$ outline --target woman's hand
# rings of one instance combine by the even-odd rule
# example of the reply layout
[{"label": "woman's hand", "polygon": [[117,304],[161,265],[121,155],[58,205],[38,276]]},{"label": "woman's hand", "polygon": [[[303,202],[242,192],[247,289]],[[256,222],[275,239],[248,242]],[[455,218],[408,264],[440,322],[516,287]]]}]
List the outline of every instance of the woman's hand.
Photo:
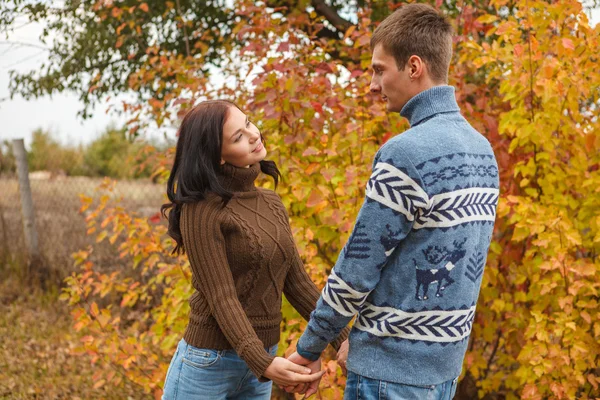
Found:
[{"label": "woman's hand", "polygon": [[313,373],[309,367],[299,365],[284,358],[280,357],[276,357],[265,371],[263,375],[277,384],[282,387],[289,386],[295,386],[302,383],[309,383],[320,380],[325,371]]}]

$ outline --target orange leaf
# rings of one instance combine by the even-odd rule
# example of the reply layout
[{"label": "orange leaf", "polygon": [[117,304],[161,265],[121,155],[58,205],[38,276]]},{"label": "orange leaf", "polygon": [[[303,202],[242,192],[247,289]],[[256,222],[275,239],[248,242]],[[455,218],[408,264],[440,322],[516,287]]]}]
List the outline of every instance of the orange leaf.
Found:
[{"label": "orange leaf", "polygon": [[313,207],[320,203],[322,200],[323,202],[323,197],[321,193],[318,189],[313,189],[307,201],[306,206],[309,207]]},{"label": "orange leaf", "polygon": [[147,3],[143,3],[138,7],[145,12],[148,12],[149,11],[149,7],[148,7]]},{"label": "orange leaf", "polygon": [[99,314],[99,310],[98,306],[96,302],[93,302],[90,307],[90,311],[92,316],[97,317]]},{"label": "orange leaf", "polygon": [[103,385],[107,382],[103,379],[96,381],[93,386],[93,388],[97,389],[103,386]]},{"label": "orange leaf", "polygon": [[580,312],[581,317],[588,323],[591,324],[591,316],[585,311],[581,311],[583,312]]},{"label": "orange leaf", "polygon": [[562,41],[563,46],[568,49],[573,50],[575,49],[575,47],[572,40],[568,38],[563,38]]}]

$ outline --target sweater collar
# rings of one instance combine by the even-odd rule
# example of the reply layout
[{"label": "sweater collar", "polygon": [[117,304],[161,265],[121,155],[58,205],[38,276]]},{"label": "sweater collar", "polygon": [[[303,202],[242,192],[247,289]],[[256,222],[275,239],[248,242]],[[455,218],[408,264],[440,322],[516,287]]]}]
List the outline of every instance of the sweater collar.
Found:
[{"label": "sweater collar", "polygon": [[411,127],[418,125],[422,121],[439,113],[452,112],[459,112],[460,110],[456,101],[455,94],[455,87],[444,85],[442,86],[435,86],[418,94],[409,100],[401,110],[400,115],[408,119]]},{"label": "sweater collar", "polygon": [[254,164],[247,168],[240,168],[227,163],[225,163],[220,167],[219,174],[219,179],[224,188],[232,192],[244,192],[257,191],[254,182],[261,171],[259,163]]}]

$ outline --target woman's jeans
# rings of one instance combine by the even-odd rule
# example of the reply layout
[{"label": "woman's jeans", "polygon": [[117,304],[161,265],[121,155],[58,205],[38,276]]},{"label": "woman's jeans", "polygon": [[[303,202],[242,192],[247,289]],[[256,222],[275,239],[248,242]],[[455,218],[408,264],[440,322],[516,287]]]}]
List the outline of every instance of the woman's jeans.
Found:
[{"label": "woman's jeans", "polygon": [[[272,382],[259,382],[247,365],[237,354],[234,350],[217,350],[196,348],[188,344],[182,339],[179,343],[168,369],[164,387],[163,400],[197,400],[201,399],[214,400],[229,400],[237,399],[266,400],[270,399],[272,387]],[[276,355],[277,345],[266,350],[272,355]]]},{"label": "woman's jeans", "polygon": [[413,386],[367,378],[348,371],[348,375],[344,395],[344,400],[444,400],[452,400],[456,391],[458,378],[453,379],[439,385],[417,386]]}]

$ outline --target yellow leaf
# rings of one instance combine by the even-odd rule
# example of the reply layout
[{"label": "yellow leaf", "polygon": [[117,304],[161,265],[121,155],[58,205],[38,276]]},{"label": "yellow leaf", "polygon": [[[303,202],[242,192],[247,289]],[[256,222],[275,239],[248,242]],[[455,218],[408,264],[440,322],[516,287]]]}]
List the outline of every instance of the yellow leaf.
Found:
[{"label": "yellow leaf", "polygon": [[530,232],[528,228],[523,226],[517,226],[514,231],[513,234],[512,241],[518,242],[523,240],[527,238],[528,237]]},{"label": "yellow leaf", "polygon": [[96,318],[101,327],[103,328],[107,325],[110,320],[110,315],[108,315],[104,313],[101,314],[96,317]]},{"label": "yellow leaf", "polygon": [[108,231],[103,231],[97,236],[96,241],[98,243],[105,239],[108,233],[106,232]]},{"label": "yellow leaf", "polygon": [[488,24],[497,21],[498,17],[494,15],[490,14],[486,14],[488,15],[484,15],[478,18],[477,21],[481,23]]}]

